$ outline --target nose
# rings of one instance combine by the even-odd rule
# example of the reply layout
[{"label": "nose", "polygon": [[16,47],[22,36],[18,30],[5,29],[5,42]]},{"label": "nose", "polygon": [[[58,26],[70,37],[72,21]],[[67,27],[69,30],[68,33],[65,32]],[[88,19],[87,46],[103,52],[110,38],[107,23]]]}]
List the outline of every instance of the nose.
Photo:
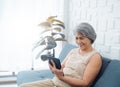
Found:
[{"label": "nose", "polygon": [[79,45],[82,41],[79,39],[75,41],[78,43]]}]

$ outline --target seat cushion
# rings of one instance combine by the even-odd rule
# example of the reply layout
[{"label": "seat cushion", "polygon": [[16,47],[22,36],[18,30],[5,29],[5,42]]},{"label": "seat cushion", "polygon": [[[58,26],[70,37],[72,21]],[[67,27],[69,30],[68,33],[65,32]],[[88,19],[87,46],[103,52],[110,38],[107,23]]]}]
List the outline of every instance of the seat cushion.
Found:
[{"label": "seat cushion", "polygon": [[49,70],[39,70],[37,71],[33,70],[29,70],[27,71],[22,71],[18,73],[17,78],[17,84],[19,85],[23,83],[35,81],[42,80],[50,78],[54,77],[53,76],[52,72]]},{"label": "seat cushion", "polygon": [[120,87],[120,61],[118,60],[112,60],[110,63],[101,77],[96,83],[94,87]]}]

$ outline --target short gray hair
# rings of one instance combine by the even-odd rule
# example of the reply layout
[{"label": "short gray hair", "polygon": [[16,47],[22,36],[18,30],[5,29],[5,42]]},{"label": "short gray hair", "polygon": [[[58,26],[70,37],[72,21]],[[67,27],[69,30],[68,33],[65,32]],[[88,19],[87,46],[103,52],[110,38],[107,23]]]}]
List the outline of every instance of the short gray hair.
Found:
[{"label": "short gray hair", "polygon": [[83,34],[85,36],[91,40],[92,40],[92,44],[95,40],[96,38],[96,33],[93,27],[88,23],[81,23],[75,28],[74,33],[74,34],[79,33]]}]

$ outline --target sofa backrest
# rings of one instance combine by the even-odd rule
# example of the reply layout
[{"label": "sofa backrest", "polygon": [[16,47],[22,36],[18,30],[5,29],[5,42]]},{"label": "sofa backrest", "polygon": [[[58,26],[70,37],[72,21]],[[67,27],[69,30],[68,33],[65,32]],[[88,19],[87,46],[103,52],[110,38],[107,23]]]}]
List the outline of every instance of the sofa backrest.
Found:
[{"label": "sofa backrest", "polygon": [[63,47],[59,56],[60,61],[63,61],[64,59],[70,51],[72,49],[77,47],[77,46],[67,43],[67,45],[66,43],[64,47]]},{"label": "sofa backrest", "polygon": [[92,85],[92,87],[97,87],[95,85],[100,78],[101,78],[107,67],[111,61],[112,60],[104,57],[102,57],[102,66],[100,71],[98,75],[94,81]]},{"label": "sofa backrest", "polygon": [[94,85],[93,87],[120,87],[120,60],[118,60],[112,59],[110,63],[108,65],[103,74],[97,81]]}]

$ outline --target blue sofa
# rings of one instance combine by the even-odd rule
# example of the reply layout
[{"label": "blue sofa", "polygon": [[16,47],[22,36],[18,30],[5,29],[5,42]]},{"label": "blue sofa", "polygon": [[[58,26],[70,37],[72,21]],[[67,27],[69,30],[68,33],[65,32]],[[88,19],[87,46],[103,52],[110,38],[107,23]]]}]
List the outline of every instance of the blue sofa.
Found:
[{"label": "blue sofa", "polygon": [[[102,60],[102,64],[103,62],[101,70],[95,80],[91,87],[120,87],[120,60],[111,59],[103,57]],[[23,83],[35,81],[46,79],[51,78],[54,76],[51,72],[50,70],[40,70],[34,71],[36,70],[32,70],[28,71],[22,71],[18,73],[17,78],[17,85],[19,85]],[[63,48],[60,54],[59,59],[62,61],[70,50],[76,47],[77,46],[75,46],[71,44],[66,44]]]}]

